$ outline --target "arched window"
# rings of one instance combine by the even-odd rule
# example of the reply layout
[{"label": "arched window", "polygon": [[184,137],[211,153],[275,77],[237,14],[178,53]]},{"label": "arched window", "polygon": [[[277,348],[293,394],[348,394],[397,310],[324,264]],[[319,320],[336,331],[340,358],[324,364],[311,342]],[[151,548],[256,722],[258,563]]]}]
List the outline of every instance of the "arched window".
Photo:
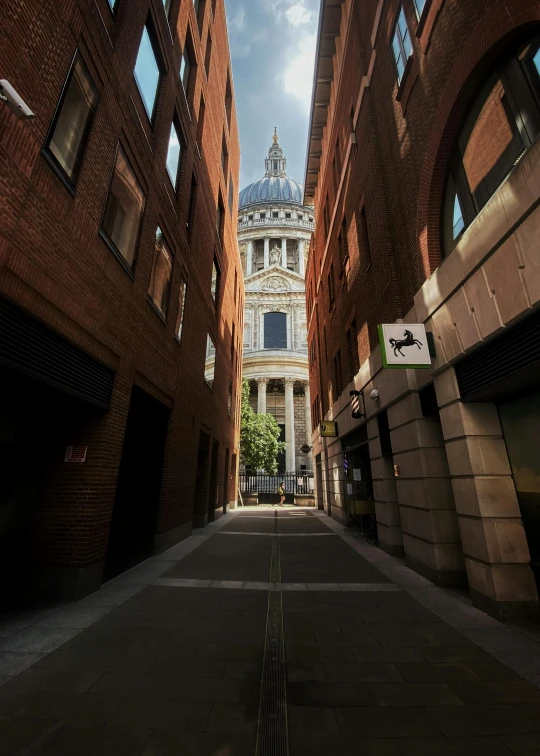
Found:
[{"label": "arched window", "polygon": [[463,127],[456,142],[451,162],[444,206],[444,253],[448,254],[452,250],[463,233],[480,212],[527,150],[540,132],[540,38],[536,38],[502,60],[483,87],[469,110]]},{"label": "arched window", "polygon": [[264,315],[264,349],[287,349],[287,317],[285,313],[277,312],[269,312]]}]

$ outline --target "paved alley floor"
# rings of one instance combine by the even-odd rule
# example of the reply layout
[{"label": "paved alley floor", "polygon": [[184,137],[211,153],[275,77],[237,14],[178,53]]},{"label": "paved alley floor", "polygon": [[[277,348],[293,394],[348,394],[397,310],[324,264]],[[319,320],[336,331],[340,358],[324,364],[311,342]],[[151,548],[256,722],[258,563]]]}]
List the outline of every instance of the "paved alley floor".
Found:
[{"label": "paved alley floor", "polygon": [[263,508],[233,512],[179,545],[124,575],[81,602],[13,616],[0,621],[0,756],[251,756],[267,754],[301,756],[530,756],[540,752],[540,651],[534,640],[472,608],[466,601],[438,588],[314,510]]}]

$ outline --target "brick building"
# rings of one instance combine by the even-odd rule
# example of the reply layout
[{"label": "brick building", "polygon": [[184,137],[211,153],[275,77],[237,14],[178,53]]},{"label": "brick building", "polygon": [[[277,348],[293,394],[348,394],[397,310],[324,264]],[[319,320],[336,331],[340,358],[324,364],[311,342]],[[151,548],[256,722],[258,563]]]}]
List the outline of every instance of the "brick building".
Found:
[{"label": "brick building", "polygon": [[0,561],[10,572],[11,595],[54,593],[76,598],[97,588],[105,580],[188,536],[193,526],[203,526],[235,499],[237,484],[243,304],[243,282],[236,240],[239,143],[223,0],[71,0],[49,5],[35,0],[15,0],[5,11],[0,32],[0,71],[35,114],[35,119],[18,119],[0,102],[0,428]]},{"label": "brick building", "polygon": [[[306,276],[314,452],[318,503],[339,520],[375,511],[380,546],[441,586],[468,586],[475,605],[504,618],[537,613],[540,558],[540,446],[540,381],[540,249],[540,143],[540,8],[536,0],[362,0],[322,0],[306,173],[305,203],[315,203],[317,226]],[[379,324],[423,324],[433,340],[431,365],[426,369],[384,369],[378,332]],[[320,420],[337,420],[337,438],[321,438]],[[364,418],[352,418],[350,391],[364,391],[359,401]]]}]

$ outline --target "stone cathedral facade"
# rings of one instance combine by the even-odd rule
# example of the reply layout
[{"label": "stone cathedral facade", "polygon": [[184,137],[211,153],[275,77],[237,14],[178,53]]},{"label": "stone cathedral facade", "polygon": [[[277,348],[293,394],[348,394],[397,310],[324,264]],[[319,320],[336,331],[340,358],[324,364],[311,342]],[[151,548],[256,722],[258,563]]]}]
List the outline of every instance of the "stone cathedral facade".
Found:
[{"label": "stone cathedral facade", "polygon": [[240,193],[238,237],[245,284],[244,352],[243,375],[250,383],[253,410],[274,415],[282,431],[282,439],[287,443],[286,452],[278,461],[280,473],[312,469],[311,454],[303,454],[300,448],[307,443],[311,447],[311,408],[309,386],[307,337],[304,275],[311,236],[314,230],[313,208],[302,205],[304,187],[286,175],[286,160],[276,132],[265,162],[266,173],[262,179],[250,185]]}]

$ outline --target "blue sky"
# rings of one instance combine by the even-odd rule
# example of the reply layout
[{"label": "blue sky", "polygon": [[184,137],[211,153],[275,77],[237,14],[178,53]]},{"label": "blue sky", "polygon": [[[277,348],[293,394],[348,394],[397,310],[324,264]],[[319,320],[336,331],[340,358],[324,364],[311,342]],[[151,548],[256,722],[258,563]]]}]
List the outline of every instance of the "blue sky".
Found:
[{"label": "blue sky", "polygon": [[242,155],[240,189],[261,178],[264,173],[264,159],[272,141],[273,127],[277,126],[281,144],[288,162],[287,167],[288,176],[302,183],[304,178],[307,132],[310,110],[314,59],[319,6],[319,0],[225,0],[232,59],[237,111],[239,121]]}]

